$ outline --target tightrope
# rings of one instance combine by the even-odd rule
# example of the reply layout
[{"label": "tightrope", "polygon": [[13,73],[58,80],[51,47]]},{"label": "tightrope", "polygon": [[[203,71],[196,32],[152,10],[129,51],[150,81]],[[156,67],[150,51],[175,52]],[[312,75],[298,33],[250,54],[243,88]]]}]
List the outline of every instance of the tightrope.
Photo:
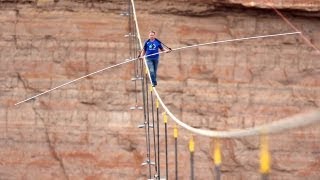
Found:
[{"label": "tightrope", "polygon": [[[211,137],[230,138],[237,138],[247,136],[251,136],[258,135],[262,133],[275,133],[290,129],[308,125],[312,124],[316,122],[320,121],[320,111],[318,110],[307,114],[299,115],[294,117],[288,118],[283,119],[279,121],[264,125],[246,129],[225,131],[216,131],[201,129],[194,128],[184,123],[174,116],[166,106],[163,102],[157,91],[155,87],[154,88],[155,94],[159,101],[161,105],[171,118],[178,124],[184,128],[194,133],[199,135]],[[290,35],[301,34],[301,32],[288,32],[290,33],[285,33],[248,37],[233,39],[226,40],[216,41],[205,43],[186,46],[178,48],[172,49],[172,51],[175,51],[202,46],[224,43],[240,41],[256,39]],[[57,89],[85,78],[118,66],[137,60],[138,58],[132,59],[127,59],[122,62],[99,70],[65,83],[41,93],[26,99],[15,104],[16,105],[26,102],[53,91]],[[134,19],[137,31],[137,36],[139,40],[140,48],[142,48],[142,44],[139,29],[133,0],[132,0]],[[147,69],[148,69],[146,62],[146,57],[151,56],[157,54],[166,53],[164,52],[158,52],[160,53],[150,54],[139,58],[144,58],[144,62]],[[148,73],[149,78],[151,82],[150,74]]]},{"label": "tightrope", "polygon": [[[320,110],[318,110],[308,113],[284,119],[264,125],[245,129],[224,131],[215,131],[195,128],[188,125],[182,122],[182,121],[175,117],[163,102],[155,87],[153,87],[154,93],[167,114],[179,125],[189,131],[199,135],[218,138],[239,138],[247,136],[254,136],[266,133],[278,133],[283,131],[308,125],[313,124],[320,121]],[[212,42],[193,45],[172,49],[172,51],[180,50],[184,49],[208,45],[215,44],[239,41],[271,37],[281,36],[288,35],[301,34],[301,32],[297,31],[295,32],[278,34],[266,35],[250,37],[218,41]],[[141,39],[133,0],[131,0],[133,5],[133,12],[137,30],[138,34],[138,38],[140,43],[140,48],[142,48]],[[145,58],[144,61],[146,69],[148,68]],[[148,72],[150,83],[152,78]]]},{"label": "tightrope", "polygon": [[[127,59],[120,63],[104,68],[86,75],[80,77],[71,81],[65,83],[53,88],[41,93],[26,99],[15,104],[16,105],[26,102],[40,96],[48,93],[62,87],[80,80],[85,78],[96,74],[112,68],[117,67],[121,65],[126,64],[133,61],[138,60],[139,58],[135,58],[133,59]],[[211,42],[199,44],[191,45],[178,48],[172,49],[172,51],[176,51],[184,49],[191,48],[208,45],[217,44],[223,43],[240,41],[253,39],[264,38],[289,35],[299,34],[301,32],[291,32],[289,33],[283,33],[279,34],[265,35],[250,37],[248,37],[233,39],[218,41]],[[165,53],[166,52],[158,52],[160,53],[156,53],[148,55],[147,55],[140,57],[141,58],[145,58],[153,55]],[[142,48],[141,37],[140,39],[139,29],[137,29],[137,31],[139,39],[140,48]],[[136,22],[136,17],[135,20]]]}]

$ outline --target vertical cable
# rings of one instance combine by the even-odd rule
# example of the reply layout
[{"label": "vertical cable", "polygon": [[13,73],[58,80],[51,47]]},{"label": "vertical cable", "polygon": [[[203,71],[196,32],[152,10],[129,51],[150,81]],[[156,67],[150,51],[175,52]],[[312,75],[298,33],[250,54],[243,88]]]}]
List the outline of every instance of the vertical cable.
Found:
[{"label": "vertical cable", "polygon": [[174,128],[174,132],[175,148],[175,179],[178,180],[178,152],[177,154],[178,150],[178,144],[177,140],[178,136],[178,130],[176,126],[176,124]]},{"label": "vertical cable", "polygon": [[157,148],[158,148],[157,152],[158,156],[157,154],[158,162],[157,160],[158,166],[157,164],[158,169],[157,174],[159,180],[161,175],[160,172],[160,145],[159,138],[160,140],[159,136],[160,138],[159,131],[159,103],[158,99],[156,99],[156,103],[157,115]]},{"label": "vertical cable", "polygon": [[189,142],[190,159],[190,179],[193,180],[194,180],[194,140],[192,135],[191,138]]},{"label": "vertical cable", "polygon": [[157,172],[157,167],[158,169],[157,164],[158,166],[157,161],[157,151],[156,144],[157,146],[156,141],[155,127],[154,114],[154,107],[153,92],[151,84],[150,83],[149,89],[150,87],[150,93],[152,112],[152,119],[153,135],[153,141],[154,151],[155,167],[155,172]]},{"label": "vertical cable", "polygon": [[[147,119],[146,114],[147,116],[146,107],[146,98],[144,85],[145,83],[144,79],[142,79],[142,84],[141,82],[142,87],[142,91],[143,105],[144,117],[144,121],[143,123],[145,131],[146,139],[146,148],[148,144],[147,136],[147,132],[146,125]],[[147,151],[148,153],[148,148],[146,149]]]},{"label": "vertical cable", "polygon": [[147,158],[149,170],[149,179],[151,179],[151,167],[150,150],[150,129],[149,114],[150,114],[149,111],[148,89],[147,77],[147,73],[146,72],[146,76],[145,80],[146,79],[145,83],[146,93],[146,105],[147,111],[146,109],[147,113],[147,122],[146,126],[147,130],[147,154],[148,160]]},{"label": "vertical cable", "polygon": [[168,154],[167,139],[167,115],[165,111],[163,114],[164,123],[165,127],[165,155],[166,159],[165,157],[166,161],[166,180],[168,179]]},{"label": "vertical cable", "polygon": [[[135,35],[136,29],[134,25],[133,15],[133,11],[132,7],[131,0],[128,0],[129,5],[128,8],[129,26],[129,32],[128,36],[129,40],[129,44],[130,58],[128,59],[132,59],[137,57],[136,53],[137,49],[136,42],[136,37]],[[136,61],[134,61],[134,73],[132,80],[134,81],[135,97],[135,106],[130,109],[138,109],[138,95],[137,91],[138,69],[138,62]]]},{"label": "vertical cable", "polygon": [[[134,43],[135,47],[134,55],[136,55],[133,57],[137,57],[138,55],[138,50],[140,50],[140,47],[138,45],[138,41],[137,32],[135,27],[133,23],[134,29],[133,27],[134,32],[133,30]],[[137,69],[136,67],[136,73],[137,77],[136,78],[141,78],[141,76],[139,77],[139,68],[140,70],[139,66],[139,62],[138,61],[134,61],[136,62]]]},{"label": "vertical cable", "polygon": [[[143,115],[144,117],[143,121],[143,125],[139,125],[139,127],[144,127],[145,131],[145,138],[146,144],[147,158],[146,162],[142,163],[142,165],[143,165],[147,164],[149,169],[149,178],[151,178],[150,150],[149,133],[149,119],[147,121],[147,117],[149,118],[148,109],[148,99],[147,95],[149,90],[145,90],[145,84],[147,87],[147,79],[144,79],[144,66],[138,65],[141,64],[142,59],[138,59],[139,62],[134,61],[134,72],[135,78],[134,76],[135,85],[135,89],[136,91],[139,69],[140,69],[141,90],[142,90],[143,111]],[[130,30],[129,38],[133,40],[135,50],[134,51],[134,56],[136,59],[137,44],[137,40],[135,39],[139,37],[137,36],[136,35],[136,27],[135,25],[133,29],[134,33],[130,33],[132,32]],[[136,19],[132,16],[134,12],[134,6],[133,1],[129,0],[129,15],[130,17]],[[132,24],[136,20],[132,20],[134,21],[129,22],[129,29],[131,29]],[[136,101],[135,108],[139,108],[137,106],[137,101],[138,97],[136,92]],[[131,50],[130,53],[130,60],[132,57]],[[132,47],[130,45],[130,51]]]}]

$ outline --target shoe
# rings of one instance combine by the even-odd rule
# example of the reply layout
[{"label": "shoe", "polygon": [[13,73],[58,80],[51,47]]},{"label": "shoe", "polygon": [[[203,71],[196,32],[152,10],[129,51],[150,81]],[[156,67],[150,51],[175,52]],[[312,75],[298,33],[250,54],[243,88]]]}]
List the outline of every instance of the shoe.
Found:
[{"label": "shoe", "polygon": [[153,82],[155,83],[152,82],[152,88],[153,87],[157,86],[157,82]]}]

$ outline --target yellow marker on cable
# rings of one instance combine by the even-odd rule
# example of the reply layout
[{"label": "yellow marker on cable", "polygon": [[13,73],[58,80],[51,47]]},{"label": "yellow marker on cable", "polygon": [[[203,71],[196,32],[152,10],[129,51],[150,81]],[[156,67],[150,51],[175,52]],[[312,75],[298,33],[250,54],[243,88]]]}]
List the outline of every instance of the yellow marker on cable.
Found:
[{"label": "yellow marker on cable", "polygon": [[214,142],[214,152],[213,156],[214,158],[214,162],[216,166],[220,166],[220,165],[222,161],[221,154],[220,143],[219,139],[215,139]]},{"label": "yellow marker on cable", "polygon": [[163,112],[163,118],[165,125],[167,122],[167,116],[166,112]]},{"label": "yellow marker on cable", "polygon": [[178,136],[178,130],[175,124],[174,131],[174,138],[177,138]]},{"label": "yellow marker on cable", "polygon": [[268,174],[270,172],[270,168],[271,160],[269,150],[268,143],[268,139],[266,135],[262,135],[260,138],[260,172],[263,174]]},{"label": "yellow marker on cable", "polygon": [[150,92],[152,92],[152,85],[150,83],[149,88]]},{"label": "yellow marker on cable", "polygon": [[194,152],[194,140],[192,135],[191,138],[189,142],[189,150],[190,152]]},{"label": "yellow marker on cable", "polygon": [[156,108],[159,108],[159,102],[157,98],[156,101]]}]

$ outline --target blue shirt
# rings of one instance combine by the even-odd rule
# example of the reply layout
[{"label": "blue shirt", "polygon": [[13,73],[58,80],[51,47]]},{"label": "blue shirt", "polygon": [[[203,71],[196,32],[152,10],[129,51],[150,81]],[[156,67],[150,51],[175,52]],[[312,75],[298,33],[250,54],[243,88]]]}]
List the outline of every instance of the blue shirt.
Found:
[{"label": "blue shirt", "polygon": [[[162,45],[160,44],[162,43],[158,41],[160,40],[155,39],[154,41],[148,40],[146,41],[144,45],[144,49],[146,52],[147,59],[153,59],[158,60],[159,58],[159,54],[155,54],[159,52],[159,49],[163,49]],[[154,54],[156,55],[151,55],[152,54]],[[150,55],[152,56],[148,56],[149,55]]]}]

